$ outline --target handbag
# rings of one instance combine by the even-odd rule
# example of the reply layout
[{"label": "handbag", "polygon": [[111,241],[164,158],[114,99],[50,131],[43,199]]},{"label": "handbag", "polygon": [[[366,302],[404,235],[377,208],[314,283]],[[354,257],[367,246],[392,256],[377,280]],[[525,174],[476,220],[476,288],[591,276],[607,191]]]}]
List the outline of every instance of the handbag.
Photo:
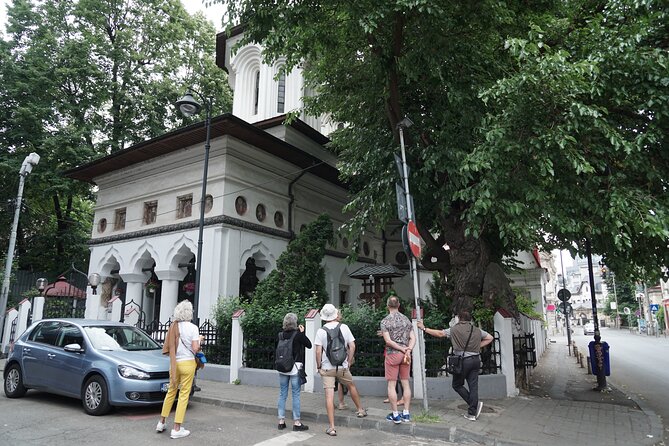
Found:
[{"label": "handbag", "polygon": [[[458,355],[454,354],[449,354],[446,359],[446,368],[448,372],[453,375],[462,373],[464,364],[464,350],[463,353]],[[473,330],[473,326],[471,326],[470,333],[465,344],[465,349],[468,344],[471,338]]]},{"label": "handbag", "polygon": [[193,353],[195,361],[196,361],[196,370],[199,370],[204,368],[206,363],[207,363],[207,359],[203,352],[202,351],[194,352],[183,342],[183,339],[179,338],[182,343],[187,349]]},{"label": "handbag", "polygon": [[299,368],[298,369],[298,373],[300,380],[300,385],[303,385],[307,383],[307,378],[306,369],[305,371],[304,367],[301,367]]}]

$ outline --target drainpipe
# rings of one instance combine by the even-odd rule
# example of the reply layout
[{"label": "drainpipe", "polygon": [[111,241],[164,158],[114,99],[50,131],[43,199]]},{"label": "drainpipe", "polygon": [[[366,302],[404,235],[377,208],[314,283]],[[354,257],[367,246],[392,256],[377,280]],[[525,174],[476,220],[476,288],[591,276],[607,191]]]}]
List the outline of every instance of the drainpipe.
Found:
[{"label": "drainpipe", "polygon": [[296,177],[289,183],[288,190],[288,195],[290,198],[288,209],[288,230],[290,234],[292,240],[295,236],[295,233],[293,229],[293,206],[295,199],[293,192],[293,185],[308,171],[305,169]]},{"label": "drainpipe", "polygon": [[383,239],[382,248],[382,263],[385,264],[386,264],[386,253],[388,240],[384,229],[382,229],[382,241]]}]

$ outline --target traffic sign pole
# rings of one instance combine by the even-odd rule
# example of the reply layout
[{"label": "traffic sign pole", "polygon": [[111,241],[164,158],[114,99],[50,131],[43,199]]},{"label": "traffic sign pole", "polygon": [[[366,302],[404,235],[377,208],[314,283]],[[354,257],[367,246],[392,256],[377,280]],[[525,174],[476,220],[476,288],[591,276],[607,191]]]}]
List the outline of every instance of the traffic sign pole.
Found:
[{"label": "traffic sign pole", "polygon": [[[396,125],[399,131],[402,166],[402,174],[406,199],[407,211],[409,221],[413,223],[414,216],[413,201],[411,200],[409,187],[408,174],[404,141],[404,129],[409,127],[413,123],[407,118],[405,118]],[[427,413],[428,407],[427,392],[423,350],[423,332],[418,329],[418,354],[419,368],[421,372],[421,376],[423,403],[423,408]],[[417,261],[413,254],[410,258],[410,265],[413,282],[416,316],[418,320],[422,320],[422,315],[419,302],[419,281],[417,271]]]}]

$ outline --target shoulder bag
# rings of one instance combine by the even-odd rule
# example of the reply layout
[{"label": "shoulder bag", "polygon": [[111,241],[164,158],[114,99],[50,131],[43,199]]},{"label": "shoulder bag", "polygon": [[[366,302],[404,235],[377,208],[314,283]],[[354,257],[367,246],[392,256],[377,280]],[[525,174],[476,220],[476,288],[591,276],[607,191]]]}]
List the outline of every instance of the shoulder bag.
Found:
[{"label": "shoulder bag", "polygon": [[[461,374],[463,370],[464,358],[464,349],[462,354],[449,354],[446,359],[447,359],[446,364],[447,371],[451,374]],[[466,348],[472,335],[473,330],[473,326],[472,324],[469,335],[465,344],[464,348]]]}]

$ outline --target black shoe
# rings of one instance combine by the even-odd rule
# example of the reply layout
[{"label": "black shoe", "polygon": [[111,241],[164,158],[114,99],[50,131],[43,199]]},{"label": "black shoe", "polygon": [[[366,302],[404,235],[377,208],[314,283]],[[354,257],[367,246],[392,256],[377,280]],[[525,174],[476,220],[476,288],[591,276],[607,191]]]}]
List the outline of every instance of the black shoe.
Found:
[{"label": "black shoe", "polygon": [[293,425],[293,431],[305,431],[309,429],[307,425],[301,424],[299,425]]},{"label": "black shoe", "polygon": [[284,423],[279,423],[278,425],[278,429],[281,430],[282,430],[286,428],[286,424]]},{"label": "black shoe", "polygon": [[201,388],[199,386],[195,385],[193,385],[193,390],[196,392],[201,391]]}]

